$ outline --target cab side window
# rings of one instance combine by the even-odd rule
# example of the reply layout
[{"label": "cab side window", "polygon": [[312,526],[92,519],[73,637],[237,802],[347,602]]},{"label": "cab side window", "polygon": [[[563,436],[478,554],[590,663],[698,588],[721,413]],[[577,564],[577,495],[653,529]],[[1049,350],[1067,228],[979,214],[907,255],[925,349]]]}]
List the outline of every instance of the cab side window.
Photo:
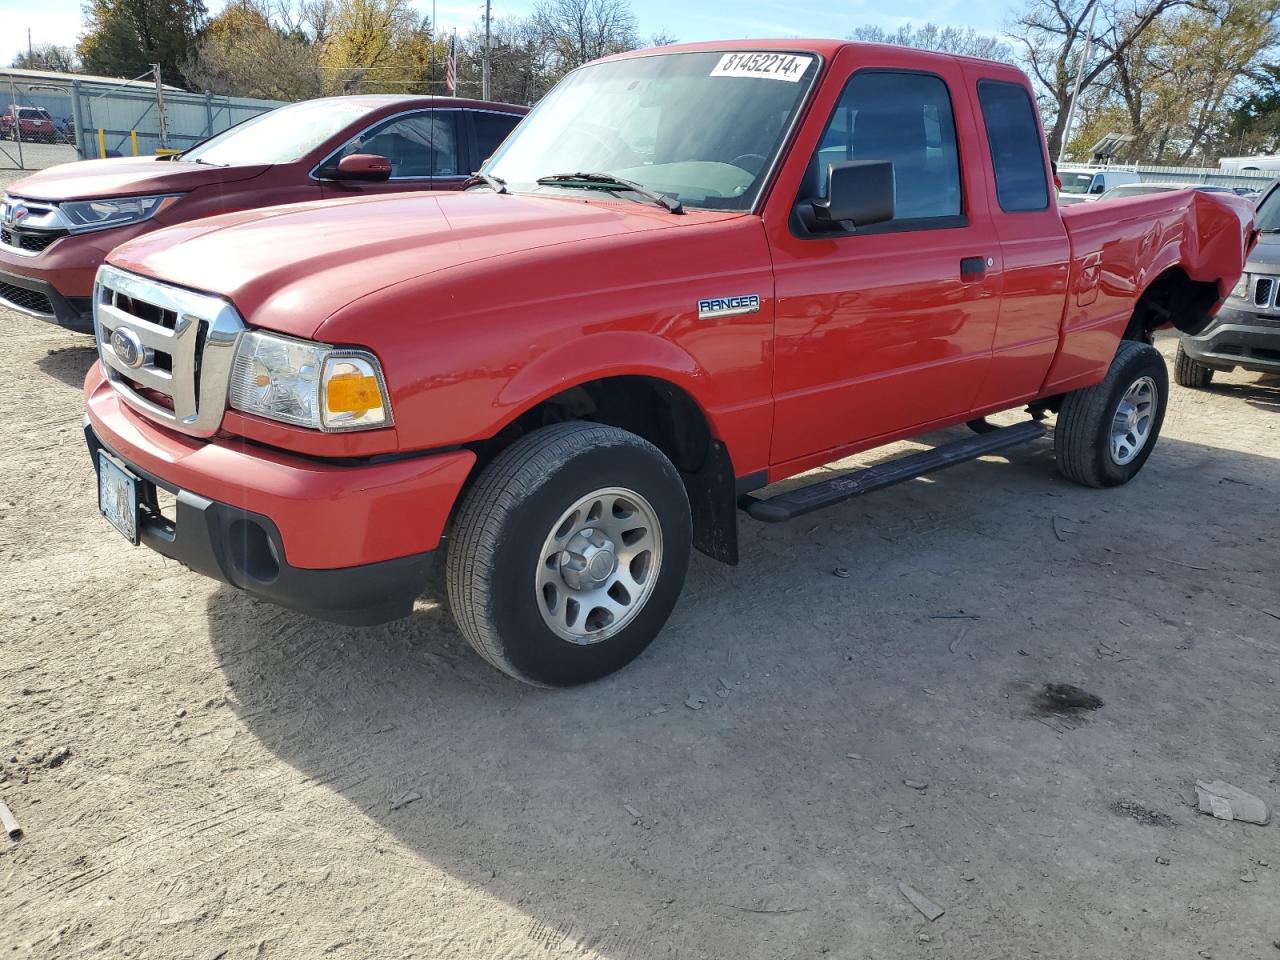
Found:
[{"label": "cab side window", "polygon": [[815,155],[810,179],[816,186],[815,195],[824,196],[830,163],[851,160],[891,161],[894,165],[896,188],[895,219],[887,226],[891,229],[901,221],[916,221],[958,217],[962,213],[961,184],[954,118],[948,89],[941,77],[925,74],[866,70],[855,73],[844,90]]},{"label": "cab side window", "polygon": [[[1004,212],[1042,211],[1049,207],[1049,195],[1044,152],[1038,119],[1029,95],[1022,85],[1003,81],[983,80],[978,83],[978,94],[991,152],[999,205]],[[1106,185],[1099,176],[1091,186],[1090,193],[1102,193]]]},{"label": "cab side window", "polygon": [[339,156],[363,153],[379,155],[390,161],[392,168],[391,179],[459,176],[460,171],[456,119],[457,111],[424,111],[389,120],[363,133],[348,143]]}]

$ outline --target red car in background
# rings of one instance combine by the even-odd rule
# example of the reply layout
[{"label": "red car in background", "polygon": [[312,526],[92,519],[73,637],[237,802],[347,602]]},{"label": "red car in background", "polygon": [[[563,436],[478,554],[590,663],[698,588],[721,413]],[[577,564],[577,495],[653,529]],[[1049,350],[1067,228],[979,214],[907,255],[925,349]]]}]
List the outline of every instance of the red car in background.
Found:
[{"label": "red car in background", "polygon": [[466,99],[395,96],[352,96],[300,102],[254,117],[175,156],[98,159],[52,167],[13,183],[0,202],[0,304],[77,331],[92,332],[91,298],[95,274],[109,251],[123,242],[153,230],[222,213],[306,201],[415,190],[459,190],[528,111],[527,107]]},{"label": "red car in background", "polygon": [[0,139],[17,140],[32,142],[53,143],[60,139],[58,130],[52,118],[46,110],[34,107],[24,107],[11,103],[4,113],[0,115]]}]

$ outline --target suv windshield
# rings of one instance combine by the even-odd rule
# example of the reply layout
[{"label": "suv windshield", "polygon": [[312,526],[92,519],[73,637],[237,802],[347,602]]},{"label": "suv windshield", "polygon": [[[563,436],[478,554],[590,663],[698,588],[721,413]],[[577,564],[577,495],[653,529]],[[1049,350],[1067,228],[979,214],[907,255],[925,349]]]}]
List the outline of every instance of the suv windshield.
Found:
[{"label": "suv windshield", "polygon": [[367,105],[340,99],[319,99],[282,107],[249,119],[183,152],[181,159],[220,165],[277,164],[299,160],[370,110]]},{"label": "suv windshield", "polygon": [[581,68],[563,79],[518,127],[484,169],[507,183],[509,190],[531,192],[600,189],[600,184],[538,184],[539,179],[567,173],[605,174],[630,181],[694,207],[750,210],[787,132],[816,75],[819,61],[815,54],[717,51],[650,55],[605,62]]},{"label": "suv windshield", "polygon": [[1280,232],[1280,190],[1273,186],[1260,201],[1255,212],[1255,225],[1258,230],[1265,233]]}]

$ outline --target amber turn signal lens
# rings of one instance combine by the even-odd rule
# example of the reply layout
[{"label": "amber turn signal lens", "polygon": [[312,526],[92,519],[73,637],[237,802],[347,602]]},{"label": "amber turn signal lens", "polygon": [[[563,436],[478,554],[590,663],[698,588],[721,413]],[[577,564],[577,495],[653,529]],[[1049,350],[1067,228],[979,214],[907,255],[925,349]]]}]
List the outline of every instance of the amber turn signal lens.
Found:
[{"label": "amber turn signal lens", "polygon": [[335,375],[327,382],[327,408],[334,413],[360,413],[381,406],[381,396],[377,378],[357,373]]}]

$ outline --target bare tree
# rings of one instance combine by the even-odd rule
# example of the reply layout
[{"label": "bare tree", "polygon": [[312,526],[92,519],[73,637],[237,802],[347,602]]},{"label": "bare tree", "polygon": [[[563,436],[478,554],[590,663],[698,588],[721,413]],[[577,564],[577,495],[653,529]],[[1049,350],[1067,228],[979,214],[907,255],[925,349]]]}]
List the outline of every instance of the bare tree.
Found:
[{"label": "bare tree", "polygon": [[534,10],[533,19],[541,31],[546,42],[556,58],[558,72],[564,73],[597,58],[637,47],[639,42],[637,23],[628,0],[543,0]]},{"label": "bare tree", "polygon": [[1069,104],[1076,86],[1081,50],[1086,40],[1087,25],[1095,3],[1100,4],[1091,53],[1079,78],[1079,89],[1083,92],[1102,77],[1161,16],[1172,9],[1188,6],[1191,0],[1139,0],[1136,7],[1125,0],[1028,0],[1027,5],[1009,28],[1009,34],[1020,47],[1021,59],[1047,98],[1045,105],[1054,113],[1048,137],[1051,155],[1057,156],[1064,136]]},{"label": "bare tree", "polygon": [[79,60],[73,48],[49,43],[36,44],[30,52],[23,50],[15,57],[12,64],[14,68],[62,72],[79,72],[80,68]]},{"label": "bare tree", "polygon": [[940,27],[932,23],[927,23],[918,28],[908,23],[891,32],[874,25],[864,25],[854,29],[847,38],[858,41],[889,44],[1010,62],[1013,58],[1013,50],[997,37],[981,33],[972,28]]}]

